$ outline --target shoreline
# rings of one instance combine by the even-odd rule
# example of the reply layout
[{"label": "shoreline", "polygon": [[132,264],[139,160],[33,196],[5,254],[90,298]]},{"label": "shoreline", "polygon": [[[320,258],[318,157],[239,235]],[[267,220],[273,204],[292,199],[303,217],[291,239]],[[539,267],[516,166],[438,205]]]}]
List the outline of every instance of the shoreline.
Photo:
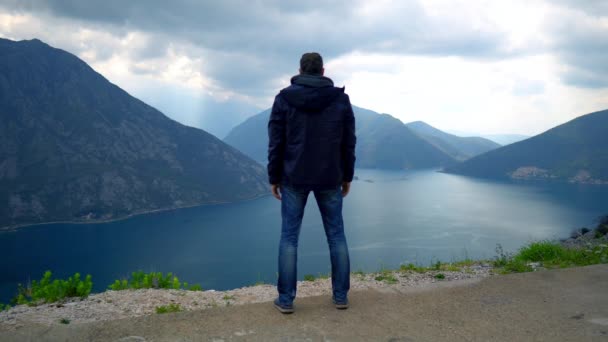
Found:
[{"label": "shoreline", "polygon": [[[36,306],[18,305],[4,311],[0,311],[0,331],[13,331],[32,324],[49,326],[62,325],[66,320],[71,324],[77,324],[153,315],[158,315],[156,310],[160,306],[177,305],[181,311],[205,310],[236,305],[273,302],[277,295],[276,285],[259,284],[222,291],[215,290],[195,291],[180,289],[145,289],[107,290],[103,292],[93,293],[84,299],[72,298],[59,302],[41,304]],[[462,267],[460,270],[430,270],[422,273],[411,270],[399,270],[368,273],[351,273],[351,292],[370,290],[385,292],[405,292],[425,290],[438,286],[448,286],[481,280],[495,275],[493,266],[481,262]],[[331,296],[331,278],[318,278],[310,281],[298,281],[298,299],[317,296]],[[392,277],[390,281],[380,277],[388,277]]]},{"label": "shoreline", "polygon": [[150,210],[132,213],[122,217],[107,219],[96,219],[84,221],[54,221],[35,223],[28,223],[9,226],[4,226],[0,227],[0,233],[10,232],[14,232],[18,230],[41,225],[60,224],[87,225],[85,224],[98,224],[115,222],[125,220],[133,217],[162,212],[198,207],[220,205],[240,203],[246,202],[269,196],[271,194],[261,194],[253,197],[234,201],[227,201],[209,202],[183,206]]},{"label": "shoreline", "polygon": [[[73,323],[78,324],[161,314],[160,309],[172,308],[176,311],[204,310],[235,305],[270,302],[277,297],[277,289],[275,285],[263,283],[227,290],[199,290],[147,288],[116,290],[107,289],[102,292],[92,293],[84,298],[71,297],[48,303],[42,302],[12,306],[0,311],[0,331],[14,331],[31,325],[54,326]],[[529,244],[527,254],[537,254],[543,251],[558,248],[585,253],[587,259],[573,264],[562,264],[559,259],[551,260],[528,258],[517,261],[518,256],[505,254],[501,251],[497,251],[498,255],[493,259],[465,260],[448,263],[438,262],[427,267],[413,264],[403,264],[396,270],[382,269],[378,271],[366,273],[359,271],[350,273],[351,284],[350,288],[351,292],[370,290],[382,292],[408,293],[412,291],[427,290],[437,286],[452,286],[468,282],[474,282],[504,274],[523,273],[554,269],[578,267],[608,263],[608,234],[600,230],[608,227],[605,223],[601,223],[595,230],[580,231],[579,235],[553,242],[549,245],[542,241]],[[298,298],[318,296],[331,296],[332,282],[329,276],[310,277],[304,276],[304,280],[298,281]],[[600,259],[593,259],[596,254]]]}]

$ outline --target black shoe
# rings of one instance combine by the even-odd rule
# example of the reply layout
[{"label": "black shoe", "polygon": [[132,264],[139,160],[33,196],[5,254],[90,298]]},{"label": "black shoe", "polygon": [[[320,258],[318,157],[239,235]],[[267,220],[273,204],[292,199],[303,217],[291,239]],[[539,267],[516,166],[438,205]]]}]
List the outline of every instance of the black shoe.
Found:
[{"label": "black shoe", "polygon": [[348,309],[349,305],[348,300],[342,301],[339,302],[334,299],[333,298],[333,302],[336,308],[336,309],[343,310]]},{"label": "black shoe", "polygon": [[284,314],[290,314],[294,312],[294,310],[293,305],[288,305],[280,304],[278,297],[276,300],[275,298],[274,304],[275,308],[280,312]]}]

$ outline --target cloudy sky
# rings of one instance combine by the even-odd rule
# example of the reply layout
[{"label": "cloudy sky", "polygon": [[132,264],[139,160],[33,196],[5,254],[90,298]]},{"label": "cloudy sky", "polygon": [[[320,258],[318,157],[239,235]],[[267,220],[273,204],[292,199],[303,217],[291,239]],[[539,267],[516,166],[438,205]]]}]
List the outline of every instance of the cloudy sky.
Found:
[{"label": "cloudy sky", "polygon": [[205,129],[223,138],[228,129],[248,116],[270,107],[274,96],[297,71],[299,58],[303,52],[318,51],[324,56],[327,74],[340,86],[345,85],[353,104],[395,116],[406,122],[422,120],[443,130],[479,134],[515,133],[533,135],[583,114],[608,108],[608,0],[535,0],[485,1],[481,0],[375,1],[294,1],[272,0],[265,1],[123,0],[84,1],[76,0],[0,0],[0,37],[17,40],[37,38],[77,55],[111,81],[180,122]]}]

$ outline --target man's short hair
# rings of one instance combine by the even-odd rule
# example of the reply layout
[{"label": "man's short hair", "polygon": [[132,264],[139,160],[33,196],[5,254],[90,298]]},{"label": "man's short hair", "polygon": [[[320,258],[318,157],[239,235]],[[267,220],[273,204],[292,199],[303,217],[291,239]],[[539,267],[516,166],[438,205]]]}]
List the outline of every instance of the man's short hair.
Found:
[{"label": "man's short hair", "polygon": [[323,60],[320,54],[315,52],[311,52],[303,54],[300,60],[300,69],[302,73],[306,74],[321,75],[323,68]]}]

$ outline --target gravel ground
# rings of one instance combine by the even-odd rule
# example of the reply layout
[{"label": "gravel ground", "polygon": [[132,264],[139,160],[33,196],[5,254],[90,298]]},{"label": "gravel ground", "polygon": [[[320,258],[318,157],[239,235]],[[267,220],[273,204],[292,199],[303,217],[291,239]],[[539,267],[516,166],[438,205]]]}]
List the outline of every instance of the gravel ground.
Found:
[{"label": "gravel ground", "polygon": [[[67,320],[71,323],[79,323],[100,321],[156,314],[156,307],[163,305],[178,304],[182,310],[198,310],[224,306],[273,301],[277,294],[275,285],[259,285],[226,291],[216,291],[212,290],[202,291],[147,289],[115,291],[108,291],[91,295],[84,299],[71,299],[61,303],[44,304],[36,306],[19,305],[0,313],[0,330],[13,330],[28,324],[55,325]],[[464,267],[459,271],[429,271],[424,273],[395,271],[382,274],[386,276],[393,275],[394,283],[375,280],[379,273],[351,274],[351,290],[374,289],[393,289],[397,290],[423,287],[436,282],[447,282],[456,280],[485,278],[493,274],[491,265],[486,264],[478,264]],[[331,294],[331,279],[318,279],[314,281],[302,281],[298,283],[298,298]],[[443,274],[444,280],[434,277],[439,273]]]}]

